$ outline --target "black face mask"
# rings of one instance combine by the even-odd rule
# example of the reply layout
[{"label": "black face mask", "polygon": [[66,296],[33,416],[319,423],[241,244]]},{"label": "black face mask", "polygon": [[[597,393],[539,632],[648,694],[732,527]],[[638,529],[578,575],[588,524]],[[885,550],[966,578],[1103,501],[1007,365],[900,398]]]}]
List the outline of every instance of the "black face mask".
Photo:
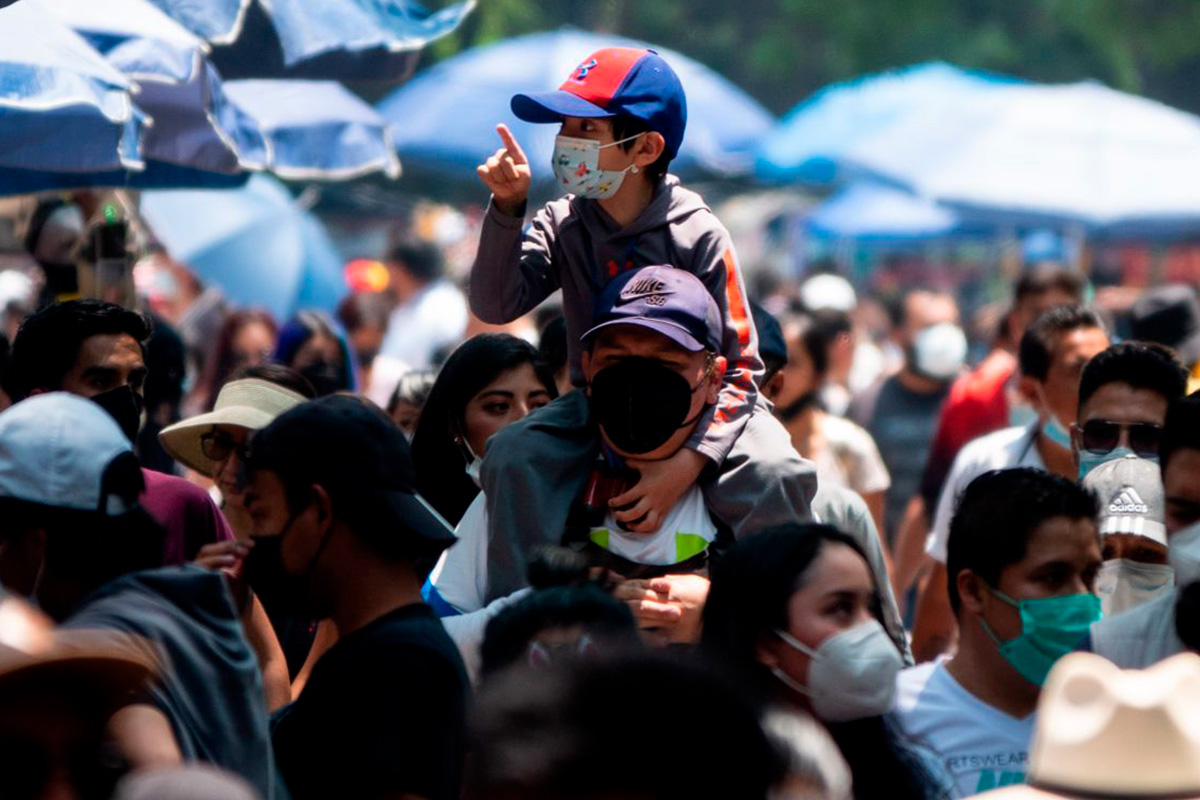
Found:
[{"label": "black face mask", "polygon": [[144,400],[128,385],[124,385],[94,396],[91,399],[105,410],[117,423],[125,435],[131,442],[135,441],[141,422],[141,416],[144,406]]},{"label": "black face mask", "polygon": [[312,385],[318,397],[323,397],[334,394],[346,388],[342,379],[341,370],[335,365],[328,362],[320,361],[308,365],[299,371]]},{"label": "black face mask", "polygon": [[284,568],[281,551],[284,538],[300,514],[296,514],[289,519],[279,535],[254,539],[253,545],[243,562],[242,577],[267,608],[273,612],[304,618],[313,615],[308,593],[309,577],[320,558],[331,531],[327,531],[304,573],[295,576]]},{"label": "black face mask", "polygon": [[598,423],[611,443],[622,452],[636,455],[652,452],[666,443],[677,430],[695,421],[703,411],[688,419],[693,393],[706,381],[707,373],[696,387],[691,387],[684,377],[653,360],[641,358],[630,358],[598,371],[590,385],[590,404]]}]

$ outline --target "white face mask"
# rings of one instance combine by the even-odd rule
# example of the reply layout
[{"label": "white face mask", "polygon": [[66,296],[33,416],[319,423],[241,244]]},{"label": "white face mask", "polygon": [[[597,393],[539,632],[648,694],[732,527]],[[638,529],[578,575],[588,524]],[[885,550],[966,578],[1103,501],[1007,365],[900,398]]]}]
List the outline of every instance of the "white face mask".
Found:
[{"label": "white face mask", "polygon": [[1168,555],[1169,561],[1175,572],[1175,585],[1182,587],[1200,579],[1200,521],[1168,537]]},{"label": "white face mask", "polygon": [[607,199],[617,193],[627,171],[640,172],[635,163],[622,170],[603,170],[599,168],[600,149],[631,141],[642,134],[638,134],[602,146],[597,140],[571,137],[560,135],[556,137],[552,166],[555,177],[567,193],[591,199]]},{"label": "white face mask", "polygon": [[464,437],[458,443],[463,456],[466,461],[465,472],[471,479],[478,488],[482,489],[481,476],[482,459],[476,455],[470,445]]},{"label": "white face mask", "polygon": [[903,665],[902,657],[879,621],[872,620],[825,639],[816,650],[809,648],[784,631],[775,631],[781,640],[790,647],[810,657],[807,685],[802,684],[776,666],[771,672],[788,687],[808,697],[817,716],[828,722],[841,722],[881,715],[891,710],[896,690],[896,677]]},{"label": "white face mask", "polygon": [[1107,617],[1139,606],[1170,590],[1174,586],[1175,573],[1170,565],[1141,563],[1124,559],[1112,559],[1103,562],[1095,580],[1095,593],[1100,596],[1103,615]]},{"label": "white face mask", "polygon": [[913,340],[913,366],[916,372],[936,381],[949,381],[957,375],[965,362],[968,348],[968,343],[962,329],[952,323],[947,322],[930,326],[920,331]]}]

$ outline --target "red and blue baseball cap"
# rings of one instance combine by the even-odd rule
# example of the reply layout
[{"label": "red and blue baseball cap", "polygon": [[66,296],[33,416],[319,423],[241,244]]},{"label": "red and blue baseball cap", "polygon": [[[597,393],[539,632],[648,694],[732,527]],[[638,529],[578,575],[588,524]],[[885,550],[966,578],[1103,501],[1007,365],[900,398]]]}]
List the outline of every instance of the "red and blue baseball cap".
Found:
[{"label": "red and blue baseball cap", "polygon": [[720,352],[724,329],[722,316],[715,300],[704,284],[694,274],[669,266],[649,266],[623,273],[609,282],[597,298],[593,327],[580,338],[585,343],[602,330],[615,325],[633,325],[657,331],[691,352],[705,350]]},{"label": "red and blue baseball cap", "polygon": [[644,121],[650,130],[660,133],[665,139],[667,152],[673,159],[678,153],[686,125],[686,97],[679,78],[665,60],[654,51],[646,48],[610,47],[598,50],[582,61],[556,91],[515,95],[511,102],[512,111],[519,119],[534,123],[559,123],[563,117],[606,118],[623,114]]}]

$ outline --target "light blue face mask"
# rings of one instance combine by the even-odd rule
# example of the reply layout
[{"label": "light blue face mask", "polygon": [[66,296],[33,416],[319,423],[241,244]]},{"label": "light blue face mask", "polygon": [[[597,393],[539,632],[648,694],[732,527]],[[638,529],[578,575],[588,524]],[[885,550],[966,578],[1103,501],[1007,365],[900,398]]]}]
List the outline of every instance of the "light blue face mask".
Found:
[{"label": "light blue face mask", "polygon": [[1041,432],[1047,439],[1064,450],[1068,451],[1072,450],[1072,438],[1069,431],[1062,424],[1054,414],[1050,414],[1046,422],[1042,424]]}]

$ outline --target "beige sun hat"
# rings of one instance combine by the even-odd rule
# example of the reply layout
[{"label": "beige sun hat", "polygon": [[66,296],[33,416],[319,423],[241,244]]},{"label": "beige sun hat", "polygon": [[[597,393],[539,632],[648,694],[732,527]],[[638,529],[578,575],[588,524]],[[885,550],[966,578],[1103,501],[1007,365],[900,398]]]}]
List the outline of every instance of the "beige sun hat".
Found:
[{"label": "beige sun hat", "polygon": [[205,475],[212,476],[214,463],[204,455],[201,445],[201,437],[218,425],[230,425],[256,431],[265,427],[282,413],[306,401],[303,395],[272,382],[255,377],[228,382],[220,390],[213,411],[175,423],[159,432],[160,442],[167,453],[182,464]]},{"label": "beige sun hat", "polygon": [[1200,656],[1188,652],[1167,659],[1146,670],[1121,670],[1105,659],[1089,653],[1069,653],[1053,667],[1042,693],[1032,748],[1028,786],[1011,787],[986,795],[997,800],[1039,800],[1043,798],[1200,798]]}]

